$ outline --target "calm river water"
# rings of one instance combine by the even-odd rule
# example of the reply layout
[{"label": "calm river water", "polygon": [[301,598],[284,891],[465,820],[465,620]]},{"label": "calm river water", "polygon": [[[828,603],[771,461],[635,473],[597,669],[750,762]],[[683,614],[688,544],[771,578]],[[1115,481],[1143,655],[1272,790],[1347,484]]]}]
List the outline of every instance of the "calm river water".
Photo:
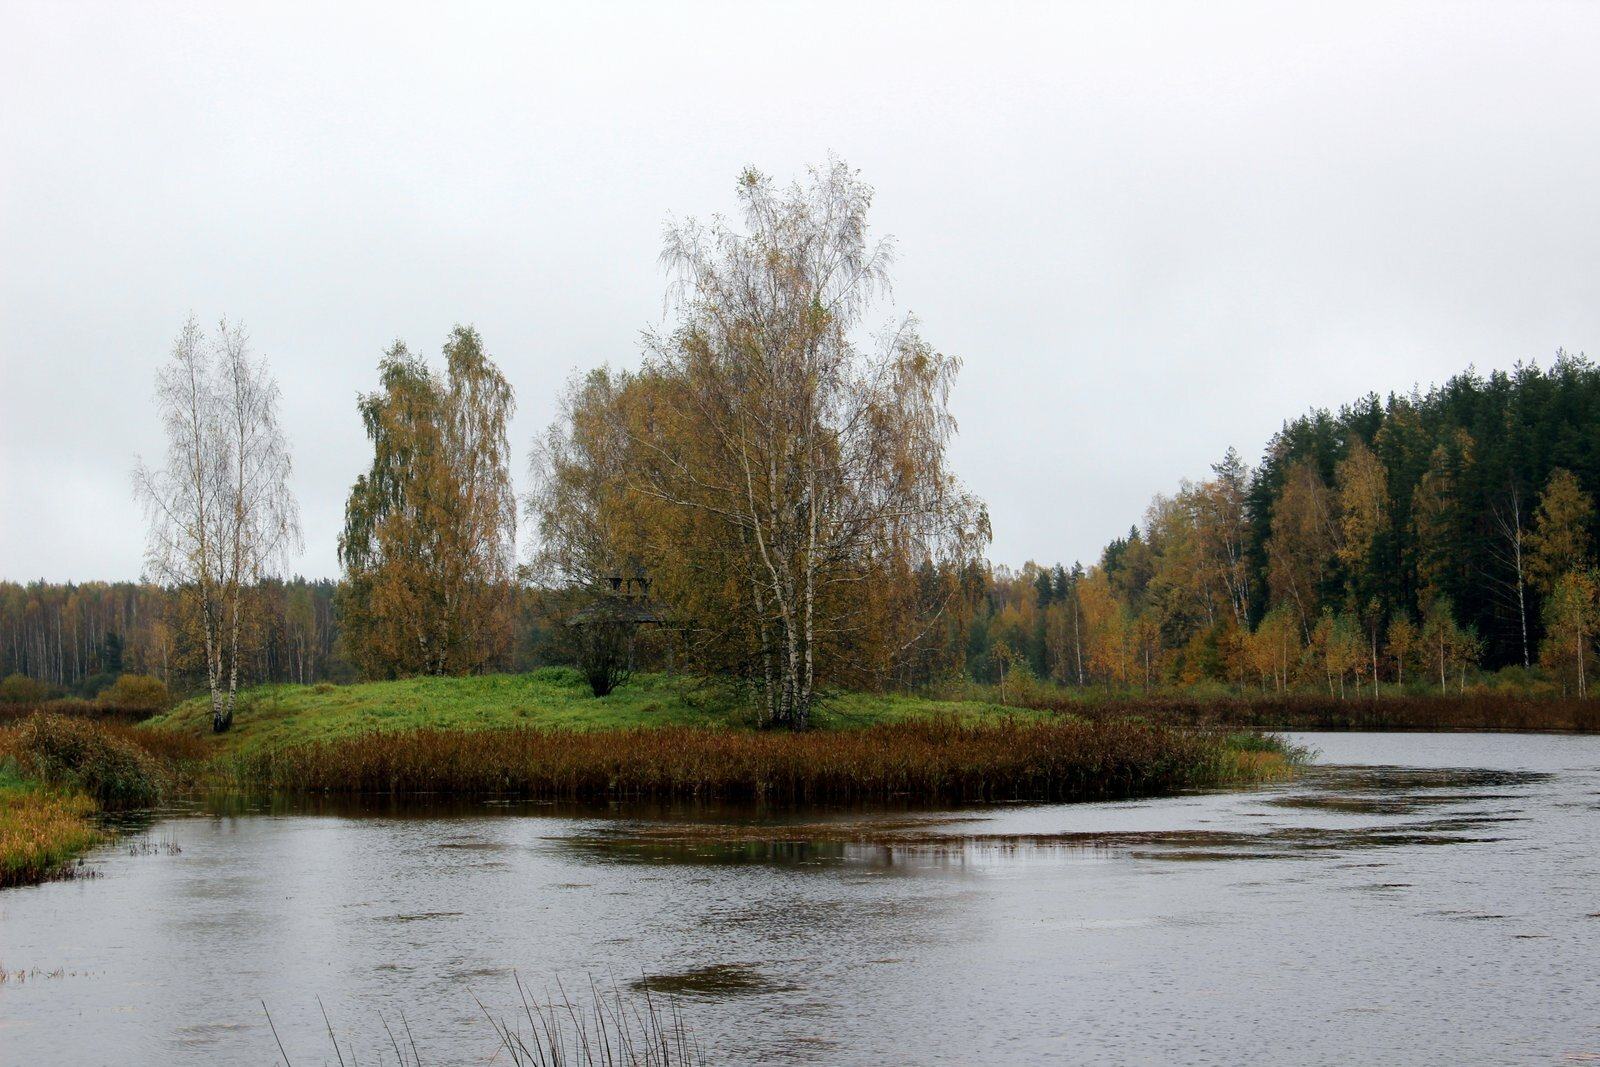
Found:
[{"label": "calm river water", "polygon": [[263,1002],[294,1065],[335,1063],[319,999],[350,1062],[395,1062],[383,1025],[408,1022],[424,1064],[487,1062],[498,1046],[474,995],[497,1016],[517,1006],[514,972],[536,994],[641,985],[673,991],[709,1062],[784,1064],[1556,1064],[1600,1060],[1600,737],[1500,735],[1300,735],[1323,752],[1318,767],[1288,786],[1132,802],[933,811],[563,810],[525,805],[169,816],[90,858],[95,877],[0,893],[0,1064],[270,1064],[282,1061]]}]

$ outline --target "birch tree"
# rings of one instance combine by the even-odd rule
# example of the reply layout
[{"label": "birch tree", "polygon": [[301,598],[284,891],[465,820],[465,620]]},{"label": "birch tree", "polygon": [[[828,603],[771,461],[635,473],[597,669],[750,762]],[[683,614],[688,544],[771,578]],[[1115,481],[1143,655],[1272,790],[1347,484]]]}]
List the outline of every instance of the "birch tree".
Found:
[{"label": "birch tree", "polygon": [[[744,231],[723,220],[674,222],[668,226],[661,260],[674,272],[675,330],[648,335],[646,364],[608,404],[612,422],[626,433],[626,505],[648,514],[646,554],[659,599],[701,632],[702,647],[715,650],[720,669],[740,671],[752,684],[763,719],[799,729],[807,727],[820,679],[891,679],[890,665],[916,649],[960,591],[953,580],[927,604],[919,574],[957,575],[987,540],[987,516],[945,466],[945,448],[956,427],[946,404],[960,362],[924,342],[909,316],[871,346],[855,336],[872,301],[888,291],[892,246],[869,238],[866,218],[873,191],[836,159],[786,190],[752,169],[738,179]],[[546,521],[547,499],[529,502],[546,534],[603,529],[603,514]],[[552,558],[578,572],[608,558],[606,550],[560,551]],[[535,462],[555,474],[564,452],[561,430]],[[588,455],[603,457],[607,434],[576,426]],[[551,487],[582,485],[583,478],[541,478]]]},{"label": "birch tree", "polygon": [[1530,557],[1528,569],[1534,585],[1542,595],[1550,595],[1565,575],[1586,565],[1589,559],[1590,540],[1589,529],[1594,513],[1594,504],[1589,495],[1583,492],[1576,476],[1565,468],[1556,468],[1552,472],[1536,508],[1535,529],[1525,538]]},{"label": "birch tree", "polygon": [[1405,679],[1405,668],[1407,663],[1412,660],[1422,646],[1420,632],[1415,622],[1403,612],[1391,618],[1386,631],[1386,643],[1389,654],[1395,666],[1396,684],[1403,688]]},{"label": "birch tree", "polygon": [[1250,568],[1248,558],[1249,517],[1247,511],[1249,468],[1230,445],[1221,461],[1211,467],[1216,479],[1201,486],[1195,501],[1203,546],[1225,589],[1235,625],[1241,628],[1247,627],[1251,593]]},{"label": "birch tree", "polygon": [[819,654],[851,656],[862,637],[913,614],[863,595],[888,588],[910,589],[912,571],[925,560],[953,568],[974,557],[987,538],[987,517],[945,466],[945,448],[956,427],[947,402],[960,363],[924,341],[909,316],[868,351],[853,336],[873,299],[889,292],[892,244],[868,238],[867,216],[873,192],[841,161],[833,160],[785,191],[751,168],[741,175],[738,190],[747,231],[738,233],[719,218],[707,226],[691,221],[669,226],[662,258],[677,274],[681,327],[650,344],[653,370],[682,383],[684,428],[704,444],[691,466],[677,458],[666,439],[646,442],[658,457],[642,490],[658,499],[713,516],[726,539],[740,545],[765,707],[773,721],[805,729],[815,695]]},{"label": "birch tree", "polygon": [[1314,465],[1299,460],[1290,466],[1284,488],[1275,504],[1271,521],[1271,534],[1267,542],[1268,581],[1272,604],[1292,603],[1297,613],[1305,640],[1310,640],[1314,617],[1328,573],[1336,557],[1340,530],[1336,495],[1329,490]]},{"label": "birch tree", "polygon": [[1442,695],[1448,692],[1449,673],[1459,672],[1459,691],[1464,692],[1466,670],[1478,663],[1483,651],[1482,642],[1471,628],[1462,628],[1455,622],[1452,604],[1448,597],[1436,597],[1424,622],[1419,638],[1420,648],[1431,669],[1438,671]]},{"label": "birch tree", "polygon": [[1491,570],[1491,582],[1515,609],[1519,628],[1523,667],[1531,666],[1526,592],[1529,585],[1529,571],[1528,534],[1524,527],[1523,502],[1517,483],[1512,479],[1504,495],[1490,502],[1490,518],[1493,535],[1490,539],[1488,554],[1498,566]]},{"label": "birch tree", "polygon": [[232,724],[244,637],[251,629],[251,590],[262,578],[274,572],[300,544],[298,508],[289,486],[291,463],[288,444],[278,421],[279,390],[265,360],[253,357],[245,328],[222,321],[209,341],[192,315],[179,333],[167,364],[157,374],[156,398],[167,436],[166,466],[153,470],[139,460],[134,473],[135,492],[144,504],[149,525],[146,560],[152,579],[177,588],[190,607],[180,615],[191,621],[191,638],[204,650],[204,668],[212,704],[212,729],[222,733]]},{"label": "birch tree", "polygon": [[348,498],[339,551],[347,582],[340,596],[340,614],[350,655],[368,677],[480,672],[501,662],[510,648],[516,502],[511,487],[506,426],[514,407],[512,388],[485,352],[475,329],[456,326],[444,347],[446,371],[439,376],[398,341],[380,362],[382,389],[361,397],[358,405],[375,454],[369,472],[359,477]]},{"label": "birch tree", "polygon": [[[1564,695],[1570,691],[1580,698],[1588,696],[1587,679],[1596,634],[1600,631],[1600,573],[1593,568],[1576,567],[1559,578],[1544,603],[1546,637],[1541,648],[1540,663],[1561,678]],[[1575,684],[1569,691],[1569,680]]]}]

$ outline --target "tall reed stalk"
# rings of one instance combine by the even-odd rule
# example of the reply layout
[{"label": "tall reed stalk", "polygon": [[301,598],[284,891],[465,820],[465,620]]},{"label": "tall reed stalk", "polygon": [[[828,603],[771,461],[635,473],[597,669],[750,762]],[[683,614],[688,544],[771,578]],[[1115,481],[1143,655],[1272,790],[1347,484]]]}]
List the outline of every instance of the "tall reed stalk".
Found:
[{"label": "tall reed stalk", "polygon": [[[591,980],[587,1001],[574,1001],[557,981],[558,997],[541,1002],[532,997],[514,972],[521,1014],[497,1015],[472,995],[500,1042],[492,1062],[508,1062],[514,1067],[697,1067],[704,1062],[703,1052],[687,1028],[676,1000],[641,994],[629,997],[618,987],[604,992]],[[377,1063],[387,1063],[387,1052],[392,1050],[398,1067],[425,1067],[409,1023],[402,1012],[399,1034],[380,1017],[390,1048],[377,1050]],[[351,1042],[348,1062],[334,1025],[319,997],[318,1003],[335,1056],[341,1067],[355,1067],[360,1061]],[[261,1004],[284,1067],[295,1067],[265,1001]]]}]

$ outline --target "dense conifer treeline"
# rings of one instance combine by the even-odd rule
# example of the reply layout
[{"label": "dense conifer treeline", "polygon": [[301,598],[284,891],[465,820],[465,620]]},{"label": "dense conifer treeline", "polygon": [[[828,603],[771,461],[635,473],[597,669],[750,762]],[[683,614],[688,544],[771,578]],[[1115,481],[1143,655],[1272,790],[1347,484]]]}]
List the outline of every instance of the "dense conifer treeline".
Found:
[{"label": "dense conifer treeline", "polygon": [[1551,683],[1581,694],[1591,670],[1597,621],[1593,548],[1600,530],[1592,500],[1600,489],[1600,370],[1583,357],[1560,353],[1549,370],[1528,364],[1484,377],[1471,370],[1427,392],[1364,398],[1335,412],[1319,409],[1285,424],[1252,472],[1231,449],[1207,480],[1155,498],[1141,524],[1107,546],[1094,567],[998,569],[991,576],[968,636],[967,659],[974,677],[997,683],[1014,662],[1061,683],[1147,686],[1211,681],[1278,691],[1313,685],[1336,694],[1429,677],[1437,689],[1461,685],[1468,669],[1543,666]]}]

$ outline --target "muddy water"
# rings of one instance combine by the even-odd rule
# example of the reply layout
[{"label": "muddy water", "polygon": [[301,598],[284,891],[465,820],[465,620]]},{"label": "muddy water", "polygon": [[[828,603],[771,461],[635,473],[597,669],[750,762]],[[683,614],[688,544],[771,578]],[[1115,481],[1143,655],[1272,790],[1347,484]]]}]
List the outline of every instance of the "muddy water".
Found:
[{"label": "muddy water", "polygon": [[0,894],[0,1064],[282,1063],[263,1003],[293,1064],[337,1063],[321,1012],[325,1007],[347,1062],[396,1062],[385,1021],[426,1064],[488,1062],[497,1042],[474,995],[496,1016],[516,1008],[515,973],[537,994],[601,986],[673,994],[711,1063],[1550,1064],[1600,1060],[1600,738],[1550,735],[1304,735],[1324,753],[1317,769],[1286,787],[1125,803],[945,811],[560,810],[522,805],[173,815],[132,833],[88,861],[94,877]]}]

